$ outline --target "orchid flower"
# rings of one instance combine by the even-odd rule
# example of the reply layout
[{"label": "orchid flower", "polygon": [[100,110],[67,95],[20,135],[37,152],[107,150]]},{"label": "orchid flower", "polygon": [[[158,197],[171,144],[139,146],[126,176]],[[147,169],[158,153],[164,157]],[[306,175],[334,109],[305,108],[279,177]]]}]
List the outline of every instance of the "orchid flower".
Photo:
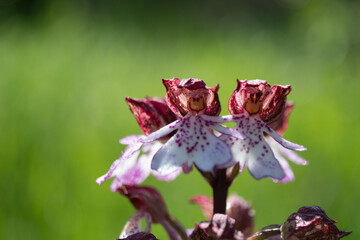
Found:
[{"label": "orchid flower", "polygon": [[237,131],[220,125],[219,123],[223,123],[233,121],[233,116],[218,117],[221,110],[217,92],[219,87],[218,85],[212,88],[207,87],[203,81],[198,79],[185,79],[181,81],[176,78],[169,80],[163,80],[167,92],[165,96],[165,100],[170,109],[176,114],[179,119],[171,123],[141,139],[142,143],[149,143],[164,137],[176,130],[175,134],[164,144],[154,156],[150,167],[162,174],[167,174],[171,173],[178,168],[182,167],[184,172],[191,171],[193,162],[201,171],[210,172],[215,168],[226,168],[232,165],[232,155],[228,145],[214,134],[214,130],[224,134],[232,136],[235,139],[242,139],[246,136]]},{"label": "orchid flower", "polygon": [[170,110],[163,99],[159,98],[149,98],[149,97],[143,100],[139,99],[126,98],[126,100],[144,135],[134,135],[128,136],[120,140],[121,144],[128,145],[119,159],[115,160],[107,173],[96,180],[97,184],[101,184],[106,180],[110,178],[115,177],[111,185],[110,190],[115,191],[123,185],[136,185],[142,183],[151,173],[157,178],[161,180],[170,181],[176,178],[181,172],[181,168],[177,168],[172,173],[166,174],[160,174],[150,169],[151,162],[154,155],[161,147],[168,137],[167,135],[158,141],[151,143],[141,143],[139,140],[152,132],[173,121],[177,118]]},{"label": "orchid flower", "polygon": [[276,85],[272,87],[265,81],[261,80],[241,81],[238,80],[238,84],[229,100],[229,110],[236,120],[236,125],[234,129],[244,134],[248,137],[243,140],[224,135],[220,137],[231,147],[232,154],[235,162],[239,162],[241,172],[247,166],[248,170],[255,179],[260,179],[266,177],[270,177],[277,180],[282,180],[287,176],[291,176],[292,173],[290,168],[282,167],[285,166],[283,159],[279,158],[278,154],[274,152],[268,143],[265,139],[265,134],[270,137],[287,150],[303,151],[307,149],[300,145],[288,141],[283,138],[274,130],[269,125],[278,121],[285,109],[286,103],[286,97],[292,89],[289,85],[285,86]]}]

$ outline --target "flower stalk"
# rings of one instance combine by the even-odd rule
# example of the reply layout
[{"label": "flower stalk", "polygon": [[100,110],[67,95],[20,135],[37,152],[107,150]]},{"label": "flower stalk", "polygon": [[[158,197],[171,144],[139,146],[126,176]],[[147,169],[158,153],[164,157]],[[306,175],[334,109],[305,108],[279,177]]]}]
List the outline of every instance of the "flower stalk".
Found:
[{"label": "flower stalk", "polygon": [[213,198],[214,202],[213,207],[213,213],[216,214],[216,213],[225,214],[226,210],[226,203],[228,192],[229,184],[227,180],[226,171],[226,169],[217,169],[215,172],[215,176],[212,185],[211,184],[213,191]]}]

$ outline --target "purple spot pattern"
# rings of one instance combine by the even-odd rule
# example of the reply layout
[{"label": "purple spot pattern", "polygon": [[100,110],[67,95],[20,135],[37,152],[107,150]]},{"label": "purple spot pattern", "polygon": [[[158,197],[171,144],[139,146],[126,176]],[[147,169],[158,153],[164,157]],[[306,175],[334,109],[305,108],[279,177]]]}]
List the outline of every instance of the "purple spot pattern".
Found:
[{"label": "purple spot pattern", "polygon": [[128,145],[120,158],[114,161],[109,170],[106,174],[98,178],[96,181],[99,184],[101,184],[108,179],[115,177],[110,187],[111,191],[115,191],[119,188],[124,185],[136,185],[142,183],[151,173],[157,178],[161,180],[170,181],[176,178],[181,172],[181,168],[177,168],[173,172],[166,175],[162,175],[151,170],[150,166],[152,158],[162,145],[162,144],[158,142],[150,143],[138,144],[137,140],[139,137],[138,135],[133,142],[127,142]]},{"label": "purple spot pattern", "polygon": [[178,130],[174,136],[156,153],[152,162],[152,169],[156,170],[163,174],[171,172],[174,167],[179,167],[185,165],[190,168],[194,162],[202,171],[211,171],[215,167],[221,167],[227,164],[231,161],[231,153],[229,147],[224,142],[214,135],[211,126],[215,124],[201,118],[201,114],[196,116],[188,116],[182,119],[181,120],[178,125]]},{"label": "purple spot pattern", "polygon": [[282,179],[285,175],[278,161],[275,157],[272,150],[266,141],[265,142],[264,133],[270,128],[259,118],[255,117],[251,117],[247,115],[242,115],[243,117],[239,117],[236,121],[235,129],[248,137],[243,140],[238,140],[233,137],[223,135],[221,138],[230,146],[234,161],[240,163],[241,172],[246,165],[249,171],[255,179],[260,179],[266,177],[271,177],[275,179]]}]

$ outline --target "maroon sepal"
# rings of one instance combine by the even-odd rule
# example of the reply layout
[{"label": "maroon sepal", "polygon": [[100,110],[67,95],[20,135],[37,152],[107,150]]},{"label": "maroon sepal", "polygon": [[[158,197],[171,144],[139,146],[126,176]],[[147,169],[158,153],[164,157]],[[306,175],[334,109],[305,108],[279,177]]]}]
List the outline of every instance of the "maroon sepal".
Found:
[{"label": "maroon sepal", "polygon": [[275,85],[272,88],[266,81],[260,80],[249,80],[241,81],[237,80],[237,86],[234,91],[229,100],[228,106],[230,113],[234,115],[239,114],[246,112],[251,116],[254,115],[259,115],[260,117],[265,123],[270,124],[275,121],[279,119],[285,109],[286,101],[286,96],[290,93],[291,89],[290,85],[285,86]]},{"label": "maroon sepal", "polygon": [[164,99],[158,98],[152,98],[148,97],[144,99],[137,99],[126,97],[126,101],[130,108],[130,109],[138,123],[144,135],[148,135],[153,132],[170,123],[177,119],[173,112],[169,108],[166,103]]},{"label": "maroon sepal", "polygon": [[147,212],[151,215],[152,221],[156,223],[159,223],[168,219],[169,217],[168,211],[165,203],[162,197],[159,192],[155,189],[150,187],[128,186],[123,187],[125,188],[119,188],[117,191],[121,194],[127,197],[136,209],[141,210]]},{"label": "maroon sepal", "polygon": [[209,115],[216,116],[220,114],[221,108],[217,92],[219,88],[219,84],[211,88],[207,87],[205,83],[202,80],[190,78],[181,80],[177,78],[167,80],[163,78],[163,83],[165,86],[167,91],[165,96],[165,100],[170,109],[179,117],[183,117],[190,113],[194,115],[199,114],[204,114]]}]

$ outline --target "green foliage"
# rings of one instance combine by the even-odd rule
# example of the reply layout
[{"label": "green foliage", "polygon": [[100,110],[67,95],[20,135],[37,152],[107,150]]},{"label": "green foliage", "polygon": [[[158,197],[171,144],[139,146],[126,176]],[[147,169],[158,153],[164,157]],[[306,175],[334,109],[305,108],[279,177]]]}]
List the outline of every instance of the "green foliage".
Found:
[{"label": "green foliage", "polygon": [[[219,82],[223,113],[228,115],[227,100],[236,85],[235,79],[266,79],[271,84],[292,84],[293,91],[288,98],[295,101],[296,106],[290,118],[289,130],[284,136],[289,140],[307,146],[309,151],[300,154],[311,162],[307,167],[292,165],[296,178],[295,183],[275,184],[268,179],[256,181],[246,171],[238,177],[230,189],[252,202],[256,215],[257,229],[270,224],[281,223],[293,212],[303,205],[319,205],[334,219],[339,221],[339,229],[355,232],[346,239],[359,239],[360,214],[358,204],[360,197],[358,171],[360,167],[359,154],[359,121],[360,83],[359,52],[360,36],[355,12],[360,6],[357,2],[311,1],[291,3],[284,1],[272,8],[245,8],[252,10],[245,13],[238,4],[239,16],[231,6],[212,0],[212,5],[196,15],[189,2],[185,7],[169,13],[166,9],[146,8],[138,5],[125,15],[114,19],[106,15],[92,17],[77,9],[60,8],[54,2],[35,22],[29,24],[15,15],[6,19],[0,26],[0,191],[0,239],[115,239],[134,210],[127,200],[109,190],[109,181],[100,186],[94,183],[96,178],[105,173],[124,148],[117,141],[126,135],[141,133],[124,100],[126,96],[141,98],[147,96],[163,96],[165,91],[160,78],[202,78],[210,87]],[[204,220],[197,206],[188,204],[188,198],[198,194],[210,194],[210,189],[199,174],[194,171],[169,183],[149,178],[144,184],[154,185],[163,194],[171,213],[188,228],[192,228],[195,221]],[[163,231],[156,226],[153,233],[162,239],[166,239]],[[274,11],[280,6],[286,10]],[[147,15],[138,14],[138,8]],[[126,8],[120,12],[126,14]]]}]

